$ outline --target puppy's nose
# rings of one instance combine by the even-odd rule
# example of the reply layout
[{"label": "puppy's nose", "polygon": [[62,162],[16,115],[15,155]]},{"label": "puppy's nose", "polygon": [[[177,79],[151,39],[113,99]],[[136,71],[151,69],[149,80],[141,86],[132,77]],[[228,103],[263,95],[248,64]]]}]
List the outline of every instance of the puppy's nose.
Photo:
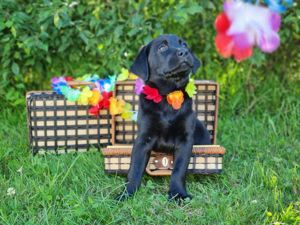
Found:
[{"label": "puppy's nose", "polygon": [[183,57],[187,56],[188,52],[189,51],[185,48],[179,48],[177,51],[177,56],[182,57]]}]

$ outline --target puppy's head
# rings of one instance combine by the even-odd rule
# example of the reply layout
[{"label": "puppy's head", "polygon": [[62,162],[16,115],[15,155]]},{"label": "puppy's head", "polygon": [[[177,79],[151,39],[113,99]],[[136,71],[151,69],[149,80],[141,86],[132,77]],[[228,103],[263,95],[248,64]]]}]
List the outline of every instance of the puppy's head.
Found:
[{"label": "puppy's head", "polygon": [[200,62],[191,51],[185,41],[175,35],[161,35],[142,48],[139,53],[130,69],[133,73],[137,75],[145,81],[153,81],[151,82],[164,81],[174,83],[178,88],[186,84],[189,78],[189,75],[192,71],[194,74],[200,65]]}]

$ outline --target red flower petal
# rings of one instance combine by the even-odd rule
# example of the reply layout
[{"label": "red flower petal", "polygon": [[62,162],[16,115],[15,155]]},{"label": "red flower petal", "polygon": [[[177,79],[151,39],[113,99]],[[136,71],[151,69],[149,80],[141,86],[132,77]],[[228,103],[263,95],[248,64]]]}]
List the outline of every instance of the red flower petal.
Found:
[{"label": "red flower petal", "polygon": [[109,109],[109,107],[110,103],[108,99],[104,99],[102,102],[102,108],[105,109]]},{"label": "red flower petal", "polygon": [[152,100],[156,103],[157,103],[161,102],[162,98],[162,97],[163,96],[159,95],[157,96]]},{"label": "red flower petal", "polygon": [[142,93],[146,95],[145,98],[151,100],[152,100],[156,103],[158,103],[162,100],[162,96],[161,96],[156,88],[151,88],[150,86],[146,85],[145,85],[143,89],[143,92]]},{"label": "red flower petal", "polygon": [[108,98],[112,97],[112,92],[103,92],[101,93],[104,99],[110,99]]},{"label": "red flower petal", "polygon": [[89,111],[89,114],[95,115],[99,115],[100,108],[98,106],[94,106],[90,108],[89,107],[88,113]]},{"label": "red flower petal", "polygon": [[67,81],[72,81],[74,79],[70,76],[66,76],[65,79]]},{"label": "red flower petal", "polygon": [[102,101],[98,102],[101,104],[101,108],[108,109],[110,104],[110,101],[109,100],[112,96],[112,92],[103,92],[102,94],[103,98]]},{"label": "red flower petal", "polygon": [[223,32],[223,33],[227,31],[227,29],[229,29],[231,23],[230,21],[224,12],[220,14],[219,14],[216,19],[215,22],[215,27],[217,32]]},{"label": "red flower petal", "polygon": [[217,50],[222,57],[227,58],[231,56],[232,54],[233,48],[233,44],[232,37],[229,36],[223,33],[218,33],[215,39],[215,43]]},{"label": "red flower petal", "polygon": [[239,62],[244,60],[250,57],[251,57],[253,52],[252,47],[244,48],[240,48],[234,47],[233,52],[233,53],[235,60]]}]

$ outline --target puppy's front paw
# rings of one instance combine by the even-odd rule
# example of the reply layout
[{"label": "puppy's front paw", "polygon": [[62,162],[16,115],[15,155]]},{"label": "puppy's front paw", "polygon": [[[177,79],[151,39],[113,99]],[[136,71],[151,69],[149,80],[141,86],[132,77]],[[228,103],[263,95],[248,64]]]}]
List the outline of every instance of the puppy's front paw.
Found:
[{"label": "puppy's front paw", "polygon": [[169,198],[169,200],[175,200],[175,203],[176,201],[179,205],[180,204],[186,201],[190,201],[192,198],[193,197],[185,192],[180,192],[182,193],[178,192],[170,191],[168,192]]}]

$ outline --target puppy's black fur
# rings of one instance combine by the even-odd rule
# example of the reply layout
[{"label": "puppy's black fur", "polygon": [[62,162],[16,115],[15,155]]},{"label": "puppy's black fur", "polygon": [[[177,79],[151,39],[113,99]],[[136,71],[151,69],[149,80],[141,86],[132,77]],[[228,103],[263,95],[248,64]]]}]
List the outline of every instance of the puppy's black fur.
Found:
[{"label": "puppy's black fur", "polygon": [[[169,192],[169,198],[178,200],[192,197],[187,193],[185,185],[186,172],[189,162],[193,145],[204,145],[211,144],[209,133],[199,120],[197,120],[195,113],[192,109],[192,100],[185,91],[185,87],[189,80],[189,76],[192,71],[194,74],[200,65],[200,61],[192,53],[183,39],[173,35],[162,35],[152,41],[141,49],[136,59],[131,68],[131,72],[137,75],[144,80],[147,85],[158,89],[163,98],[161,102],[157,104],[152,101],[145,99],[145,95],[141,94],[139,102],[138,125],[138,135],[135,141],[131,158],[131,163],[127,179],[126,190],[117,198],[120,200],[132,195],[137,190],[141,183],[141,179],[149,158],[151,150],[166,152],[172,152],[174,155],[174,167],[171,178]],[[168,103],[166,99],[166,94],[176,90],[181,90],[184,94],[184,102],[179,110],[174,110]]]}]

